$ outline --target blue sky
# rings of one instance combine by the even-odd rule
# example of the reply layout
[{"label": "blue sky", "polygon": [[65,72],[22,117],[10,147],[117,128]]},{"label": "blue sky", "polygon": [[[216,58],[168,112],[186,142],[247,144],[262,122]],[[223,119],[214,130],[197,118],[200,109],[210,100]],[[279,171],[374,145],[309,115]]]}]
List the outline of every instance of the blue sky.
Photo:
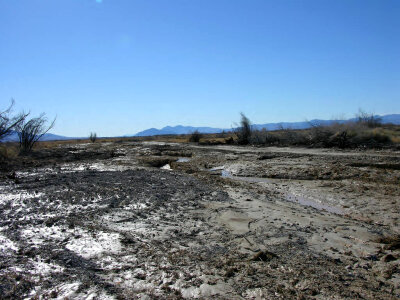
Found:
[{"label": "blue sky", "polygon": [[168,125],[212,126],[228,128],[239,119],[239,112],[244,112],[254,124],[283,121],[299,121],[316,118],[352,117],[359,108],[379,114],[400,113],[400,0],[368,0],[260,0],[158,0],[0,0],[0,108],[6,107],[12,97],[16,100],[17,109],[30,110],[34,115],[45,111],[49,117],[57,116],[57,123],[52,132],[69,136],[87,136],[92,130],[101,136],[114,136],[134,133],[152,127],[159,128]]}]

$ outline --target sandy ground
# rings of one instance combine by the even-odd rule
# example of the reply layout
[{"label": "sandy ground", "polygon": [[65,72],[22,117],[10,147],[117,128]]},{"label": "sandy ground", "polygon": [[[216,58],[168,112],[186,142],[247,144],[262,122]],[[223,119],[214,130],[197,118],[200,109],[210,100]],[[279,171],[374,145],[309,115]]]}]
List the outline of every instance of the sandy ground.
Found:
[{"label": "sandy ground", "polygon": [[204,146],[150,142],[146,143],[113,143],[70,145],[41,151],[30,158],[23,158],[10,170],[2,170],[0,186],[0,298],[5,299],[171,299],[190,298],[213,299],[400,299],[400,229],[399,218],[400,196],[400,153],[391,151],[341,151],[329,149],[282,148],[263,148],[228,146]]}]

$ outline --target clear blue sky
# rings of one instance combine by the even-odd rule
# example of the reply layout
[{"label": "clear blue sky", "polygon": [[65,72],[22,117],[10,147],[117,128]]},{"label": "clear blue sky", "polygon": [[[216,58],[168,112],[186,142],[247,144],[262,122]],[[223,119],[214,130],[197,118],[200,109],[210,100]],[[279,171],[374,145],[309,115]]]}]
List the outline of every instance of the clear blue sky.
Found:
[{"label": "clear blue sky", "polygon": [[239,112],[244,112],[254,124],[283,121],[301,121],[314,118],[351,117],[361,107],[367,111],[379,114],[400,113],[400,0],[291,0],[158,0],[0,0],[0,108],[7,106],[11,97],[15,98],[18,109],[30,110],[34,115],[45,111],[49,117],[58,116],[57,123],[52,132],[69,136],[87,136],[92,130],[101,136],[114,136],[134,133],[147,128],[178,124],[198,126],[229,127],[239,119]]}]

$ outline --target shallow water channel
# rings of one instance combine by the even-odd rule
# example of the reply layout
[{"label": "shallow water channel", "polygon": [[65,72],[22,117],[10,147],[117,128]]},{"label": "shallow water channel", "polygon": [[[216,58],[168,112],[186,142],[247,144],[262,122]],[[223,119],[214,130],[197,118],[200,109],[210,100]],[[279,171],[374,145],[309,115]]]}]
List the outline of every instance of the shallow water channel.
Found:
[{"label": "shallow water channel", "polygon": [[191,159],[187,157],[181,157],[175,162],[181,163],[185,162],[189,162]]}]

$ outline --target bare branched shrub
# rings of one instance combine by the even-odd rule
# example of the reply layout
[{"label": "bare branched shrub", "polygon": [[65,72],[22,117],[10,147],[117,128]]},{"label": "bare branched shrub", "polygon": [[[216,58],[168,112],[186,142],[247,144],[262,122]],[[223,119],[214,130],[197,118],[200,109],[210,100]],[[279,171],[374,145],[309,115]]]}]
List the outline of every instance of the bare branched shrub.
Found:
[{"label": "bare branched shrub", "polygon": [[334,126],[325,126],[318,123],[308,123],[310,124],[310,128],[308,131],[308,137],[307,135],[308,141],[310,146],[321,146],[325,147],[329,146],[329,142],[331,137],[335,134],[335,131]]},{"label": "bare branched shrub", "polygon": [[198,143],[200,140],[202,136],[198,130],[196,130],[190,135],[189,140],[189,142],[193,142]]},{"label": "bare branched shrub", "polygon": [[28,115],[30,113],[20,113],[14,116],[13,117],[12,112],[15,102],[12,98],[11,103],[7,109],[3,111],[0,111],[0,141],[4,138],[8,136],[13,133],[13,132],[19,124],[23,122]]},{"label": "bare branched shrub", "polygon": [[281,140],[278,135],[270,133],[266,133],[265,138],[265,144],[268,145],[272,146],[273,145],[280,145],[281,141]]},{"label": "bare branched shrub", "polygon": [[20,146],[20,153],[26,153],[31,151],[35,143],[54,126],[56,119],[51,122],[49,126],[45,126],[48,120],[43,112],[39,117],[33,118],[27,121],[24,118],[24,121],[17,125],[17,129],[19,138]]},{"label": "bare branched shrub", "polygon": [[95,132],[91,132],[89,136],[89,140],[93,143],[95,143],[97,139],[97,134]]},{"label": "bare branched shrub", "polygon": [[328,143],[324,143],[328,146],[336,146],[343,149],[348,147],[350,138],[350,136],[347,129],[345,128],[342,130],[337,132],[332,136],[328,139]]},{"label": "bare branched shrub", "polygon": [[382,125],[382,119],[372,113],[368,113],[361,109],[359,109],[359,111],[356,115],[357,122],[360,124],[362,124],[370,128],[373,128],[378,127]]},{"label": "bare branched shrub", "polygon": [[254,130],[252,131],[251,142],[253,144],[266,144],[266,141],[268,133],[267,132],[265,128],[260,129],[262,130]]},{"label": "bare branched shrub", "polygon": [[302,145],[306,144],[306,138],[303,132],[298,130],[293,129],[289,127],[284,128],[281,124],[279,127],[280,136],[280,140],[283,145]]},{"label": "bare branched shrub", "polygon": [[241,117],[240,126],[235,129],[234,132],[237,137],[237,140],[238,144],[242,145],[246,145],[250,143],[250,141],[252,134],[251,122],[250,121],[244,114],[245,113],[240,113]]}]

